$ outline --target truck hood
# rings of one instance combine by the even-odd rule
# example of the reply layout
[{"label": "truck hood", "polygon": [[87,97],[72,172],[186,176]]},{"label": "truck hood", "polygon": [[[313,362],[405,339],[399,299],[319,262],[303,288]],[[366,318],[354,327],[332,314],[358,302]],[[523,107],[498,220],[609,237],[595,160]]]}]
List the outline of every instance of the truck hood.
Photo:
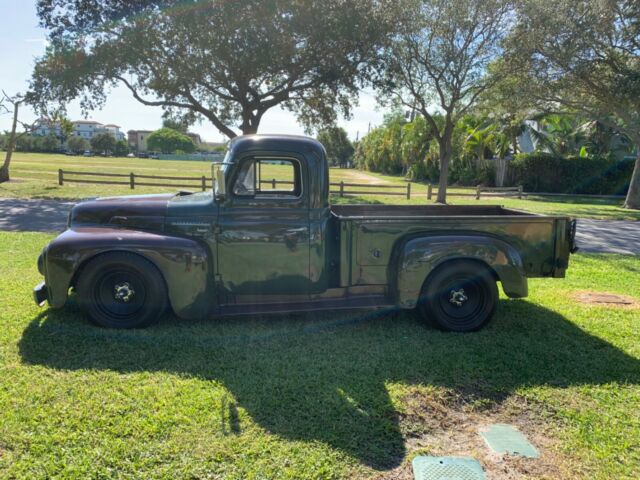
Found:
[{"label": "truck hood", "polygon": [[69,227],[103,225],[150,230],[162,230],[163,228],[169,202],[176,194],[161,194],[157,195],[143,195],[99,198],[79,203],[73,207],[69,216]]}]

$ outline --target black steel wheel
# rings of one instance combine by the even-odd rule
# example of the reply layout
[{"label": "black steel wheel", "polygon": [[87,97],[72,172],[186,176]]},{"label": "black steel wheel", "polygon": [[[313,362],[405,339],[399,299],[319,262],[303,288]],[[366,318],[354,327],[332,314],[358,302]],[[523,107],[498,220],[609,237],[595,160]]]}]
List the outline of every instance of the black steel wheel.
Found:
[{"label": "black steel wheel", "polygon": [[425,281],[418,307],[419,314],[439,328],[446,331],[461,332],[477,331],[489,322],[496,310],[498,299],[498,292],[495,279],[490,271],[478,262],[460,260],[448,262],[438,267]]},{"label": "black steel wheel", "polygon": [[77,284],[77,288],[80,305],[85,309],[93,322],[101,326],[111,328],[143,328],[158,321],[167,308],[167,293],[165,284],[161,274],[153,264],[139,255],[123,252],[115,252],[101,255],[90,261],[83,269]]}]

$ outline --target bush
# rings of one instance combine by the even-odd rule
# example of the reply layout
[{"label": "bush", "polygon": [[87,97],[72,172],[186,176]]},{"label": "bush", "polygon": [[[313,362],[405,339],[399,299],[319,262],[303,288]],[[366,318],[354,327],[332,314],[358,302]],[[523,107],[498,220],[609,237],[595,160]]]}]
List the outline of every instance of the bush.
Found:
[{"label": "bush", "polygon": [[517,185],[522,184],[525,191],[547,193],[590,194],[596,194],[607,195],[616,194],[625,195],[628,188],[634,164],[634,159],[615,160],[605,157],[592,157],[582,158],[574,156],[568,157],[560,157],[545,153],[537,153],[516,155],[509,168],[509,175],[510,183]]},{"label": "bush", "polygon": [[67,149],[75,153],[82,152],[89,149],[89,142],[83,138],[78,136],[72,135],[74,136],[69,137],[67,141]]},{"label": "bush", "polygon": [[454,184],[466,186],[475,186],[479,185],[492,186],[495,178],[495,168],[491,160],[486,160],[480,161],[464,157],[459,159],[453,159],[450,164],[449,177],[449,184]]}]

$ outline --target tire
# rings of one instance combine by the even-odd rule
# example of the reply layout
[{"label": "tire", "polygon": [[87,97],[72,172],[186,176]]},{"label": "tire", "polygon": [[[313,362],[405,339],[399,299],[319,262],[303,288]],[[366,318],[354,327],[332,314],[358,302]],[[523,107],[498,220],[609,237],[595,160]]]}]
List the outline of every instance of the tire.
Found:
[{"label": "tire", "polygon": [[88,263],[83,269],[77,283],[77,289],[80,306],[85,310],[93,322],[102,327],[122,329],[143,328],[156,323],[167,310],[167,290],[161,273],[151,262],[138,255],[124,252],[114,252],[100,255]]},{"label": "tire", "polygon": [[472,261],[455,260],[445,263],[432,272],[425,281],[417,309],[420,316],[434,324],[439,329],[452,332],[470,332],[479,330],[489,322],[494,314],[498,303],[498,291],[496,283],[491,271],[482,265]]}]

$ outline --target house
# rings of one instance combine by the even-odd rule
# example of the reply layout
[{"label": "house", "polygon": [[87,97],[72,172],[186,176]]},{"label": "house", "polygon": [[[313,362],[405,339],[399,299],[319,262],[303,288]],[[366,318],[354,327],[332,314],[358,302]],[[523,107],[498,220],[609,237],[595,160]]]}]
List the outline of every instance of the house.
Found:
[{"label": "house", "polygon": [[80,120],[72,122],[74,128],[73,135],[80,137],[88,141],[90,141],[93,136],[98,133],[103,133],[99,131],[103,125],[98,122],[90,120]]},{"label": "house", "polygon": [[147,143],[148,136],[154,131],[144,130],[129,130],[127,133],[129,147],[135,151],[142,152],[147,151]]},{"label": "house", "polygon": [[33,132],[32,131],[33,135],[40,136],[47,136],[53,134],[58,138],[62,138],[62,134],[61,127],[59,122],[55,122],[44,118],[41,118],[35,121]]},{"label": "house", "polygon": [[114,136],[118,141],[123,140],[125,140],[125,136],[124,132],[121,132],[119,126],[114,124],[107,124],[103,126],[104,130]]},{"label": "house", "polygon": [[186,134],[192,141],[196,147],[201,145],[202,143],[202,141],[200,135],[196,133],[190,132],[186,132]]}]

